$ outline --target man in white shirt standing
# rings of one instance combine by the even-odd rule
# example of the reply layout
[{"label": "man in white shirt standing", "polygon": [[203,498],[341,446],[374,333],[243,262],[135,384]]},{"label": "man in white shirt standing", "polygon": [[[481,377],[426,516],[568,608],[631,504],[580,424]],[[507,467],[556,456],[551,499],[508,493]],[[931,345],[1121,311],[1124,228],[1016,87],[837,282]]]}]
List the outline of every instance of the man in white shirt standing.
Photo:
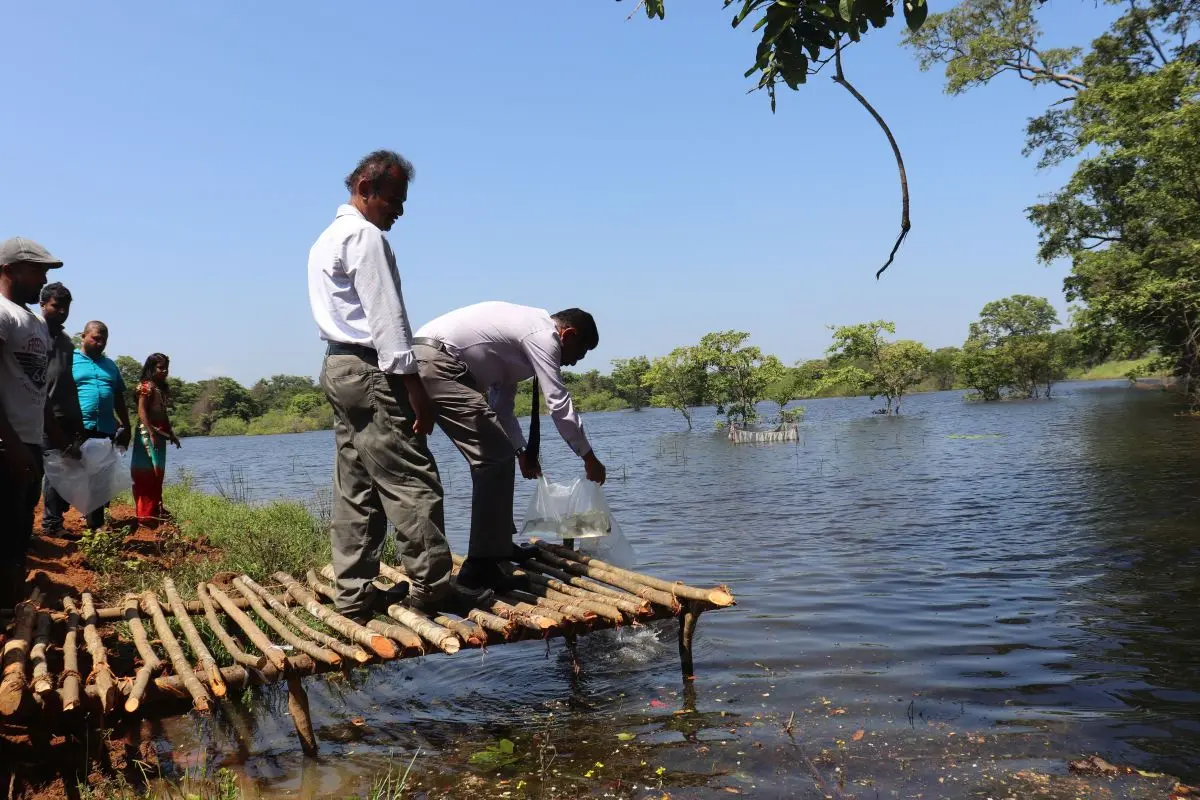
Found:
[{"label": "man in white shirt standing", "polygon": [[[434,425],[434,408],[418,374],[395,255],[385,234],[402,214],[413,172],[412,165],[393,151],[376,151],[363,158],[346,180],[351,200],[338,208],[334,220],[311,247],[308,265],[309,297],[314,319],[328,347],[319,381],[335,414],[336,457],[331,528],[332,560],[337,579],[336,607],[342,613],[362,620],[400,600],[426,613],[441,609],[464,614],[469,606],[491,600],[491,592],[467,592],[451,583],[451,555],[444,531],[443,491],[437,467],[425,438]],[[388,519],[395,527],[400,557],[411,584],[400,584],[390,593],[378,593],[371,583],[377,576]]]},{"label": "man in white shirt standing", "polygon": [[0,244],[0,451],[2,470],[0,474],[0,608],[11,609],[23,598],[27,552],[32,536],[34,511],[40,496],[43,467],[43,436],[48,433],[59,448],[63,446],[61,431],[52,415],[47,415],[46,392],[48,363],[52,344],[47,324],[26,306],[38,302],[41,289],[46,283],[48,270],[63,264],[35,241],[15,236]]},{"label": "man in white shirt standing", "polygon": [[576,307],[552,314],[543,309],[492,300],[452,311],[419,328],[413,347],[424,384],[437,409],[437,422],[470,464],[473,488],[469,554],[457,578],[461,586],[502,590],[521,583],[503,572],[500,564],[523,555],[512,546],[515,461],[519,461],[523,477],[531,480],[541,474],[536,454],[526,451],[526,441],[513,410],[519,382],[535,377],[545,397],[548,410],[562,438],[583,461],[588,479],[603,484],[607,471],[592,450],[561,374],[562,366],[573,366],[598,345],[598,331],[592,315]]}]

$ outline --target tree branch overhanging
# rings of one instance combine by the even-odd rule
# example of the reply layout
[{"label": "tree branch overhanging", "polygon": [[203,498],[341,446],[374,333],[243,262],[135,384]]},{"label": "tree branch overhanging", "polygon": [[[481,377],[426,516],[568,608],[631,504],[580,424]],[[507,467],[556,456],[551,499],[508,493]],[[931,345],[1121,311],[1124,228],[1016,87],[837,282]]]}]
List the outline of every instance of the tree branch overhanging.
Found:
[{"label": "tree branch overhanging", "polygon": [[883,131],[891,146],[897,164],[902,197],[901,228],[886,262],[876,273],[877,280],[894,260],[896,253],[911,229],[910,210],[910,198],[906,171],[900,149],[890,129],[882,117],[860,92],[859,93],[845,77],[841,59],[841,44],[839,39],[835,46],[835,64],[836,72],[833,81],[843,86],[872,116]]}]

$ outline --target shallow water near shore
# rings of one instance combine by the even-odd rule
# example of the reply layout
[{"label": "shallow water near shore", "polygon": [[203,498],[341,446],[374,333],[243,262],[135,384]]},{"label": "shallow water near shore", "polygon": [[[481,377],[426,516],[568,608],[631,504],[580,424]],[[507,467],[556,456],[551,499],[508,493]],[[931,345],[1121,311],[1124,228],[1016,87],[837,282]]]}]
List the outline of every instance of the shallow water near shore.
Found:
[{"label": "shallow water near shore", "polygon": [[[302,758],[279,692],[259,692],[242,705],[239,725],[254,732],[249,753],[238,749],[228,717],[171,719],[142,735],[156,737],[162,760],[178,769],[230,765],[261,796],[326,797],[365,794],[378,776],[411,768],[407,784],[418,796],[543,797],[723,797],[735,793],[767,797],[985,797],[1030,796],[1029,776],[1066,774],[1066,760],[1089,754],[1196,783],[1200,775],[1200,423],[1177,415],[1169,396],[1103,383],[1059,385],[1052,401],[971,404],[952,392],[907,398],[901,419],[870,415],[879,404],[860,397],[807,401],[800,443],[734,447],[713,431],[714,409],[699,410],[691,434],[679,414],[663,410],[585,415],[588,434],[610,473],[605,495],[638,555],[638,570],[696,585],[729,584],[739,605],[702,615],[696,635],[696,682],[688,687],[680,679],[674,622],[582,637],[574,659],[563,641],[533,642],[373,667],[339,678],[308,680],[322,756]],[[284,496],[312,502],[330,483],[332,433],[189,440],[169,455],[171,474],[183,468],[206,490],[229,489],[231,467],[255,502]],[[465,464],[441,434],[431,440],[446,482],[448,532],[456,552],[465,549],[470,486]],[[549,478],[565,482],[582,471],[564,444],[548,436],[543,457]],[[519,482],[516,513],[520,518],[533,486]],[[1113,787],[1115,796],[1143,796],[1137,782]]]}]

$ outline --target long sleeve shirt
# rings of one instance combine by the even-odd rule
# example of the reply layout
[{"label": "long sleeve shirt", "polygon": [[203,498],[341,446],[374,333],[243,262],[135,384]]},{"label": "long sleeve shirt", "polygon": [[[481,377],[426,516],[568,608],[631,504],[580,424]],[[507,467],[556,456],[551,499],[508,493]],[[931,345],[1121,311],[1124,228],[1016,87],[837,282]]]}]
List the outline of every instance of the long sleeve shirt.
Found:
[{"label": "long sleeve shirt", "polygon": [[74,346],[69,336],[63,330],[52,336],[52,345],[47,366],[47,400],[57,421],[70,437],[84,432],[84,425],[77,387],[73,376]]},{"label": "long sleeve shirt", "polygon": [[478,385],[487,389],[490,405],[496,413],[515,448],[525,447],[525,437],[513,411],[519,382],[537,376],[549,412],[561,436],[578,456],[582,457],[592,450],[561,374],[561,343],[554,320],[546,310],[497,301],[489,301],[455,310],[433,320],[420,328],[415,335],[442,341],[450,353],[463,362]]},{"label": "long sleeve shirt", "polygon": [[414,374],[418,367],[411,351],[413,334],[404,303],[395,256],[386,237],[352,205],[344,204],[338,208],[333,222],[318,238],[310,250],[308,265],[308,284],[311,309],[322,339],[331,342],[360,345],[374,349],[378,356],[378,369],[389,373]]}]

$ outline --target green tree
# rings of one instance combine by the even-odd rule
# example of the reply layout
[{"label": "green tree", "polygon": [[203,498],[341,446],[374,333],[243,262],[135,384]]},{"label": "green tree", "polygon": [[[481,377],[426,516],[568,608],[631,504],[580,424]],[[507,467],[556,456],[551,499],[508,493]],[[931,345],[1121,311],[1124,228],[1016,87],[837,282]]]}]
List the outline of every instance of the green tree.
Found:
[{"label": "green tree", "polygon": [[287,409],[293,397],[302,394],[314,392],[317,388],[312,378],[305,376],[296,376],[279,374],[268,378],[261,379],[254,384],[248,392],[260,409]]},{"label": "green tree", "polygon": [[805,410],[803,406],[792,409],[786,409],[787,404],[803,396],[804,389],[802,373],[797,369],[784,368],[780,377],[766,388],[765,397],[779,407],[778,418],[780,423],[794,422],[802,417]]},{"label": "green tree", "polygon": [[757,347],[744,345],[750,336],[747,332],[729,331],[707,333],[693,351],[696,358],[704,364],[708,373],[707,388],[710,399],[723,409],[728,423],[749,424],[757,418],[756,404],[766,398],[766,389],[784,374],[784,366],[775,356],[765,354]]},{"label": "green tree", "polygon": [[654,359],[649,369],[642,377],[643,383],[650,391],[650,403],[657,407],[671,408],[680,412],[687,422],[689,430],[692,429],[691,408],[704,404],[707,392],[707,368],[692,347],[680,347],[672,351],[669,355]]},{"label": "green tree", "polygon": [[958,364],[961,351],[956,347],[942,347],[932,352],[930,358],[928,372],[934,383],[935,388],[940,391],[952,390],[958,383]]},{"label": "green tree", "polygon": [[1014,296],[987,303],[981,311],[979,321],[970,324],[967,345],[972,351],[962,363],[970,374],[970,381],[985,400],[1000,399],[1000,389],[1006,388],[1014,395],[1026,398],[1049,397],[1053,383],[1064,376],[1070,340],[1051,333],[1051,328],[1059,323],[1057,313],[1046,299],[1025,295]]},{"label": "green tree", "polygon": [[1084,342],[1112,338],[1112,327],[1124,330],[1121,337],[1155,349],[1194,392],[1200,377],[1200,258],[1200,192],[1196,190],[1195,165],[1200,162],[1200,51],[1197,45],[1200,7],[1189,0],[1130,0],[1120,3],[1126,10],[1090,47],[1044,48],[1036,14],[1040,5],[1030,0],[968,0],[945,14],[932,15],[924,28],[908,37],[923,67],[945,65],[948,92],[959,93],[1006,73],[1063,90],[1044,114],[1028,122],[1026,152],[1039,154],[1041,167],[1073,161],[1073,171],[1065,186],[1028,210],[1039,230],[1041,259],[1070,258],[1072,267],[1064,286],[1068,300],[1085,302],[1089,311],[1078,319],[1081,324],[1110,330],[1079,333]]},{"label": "green tree", "polygon": [[125,355],[119,355],[114,360],[120,374],[125,387],[125,398],[132,422],[137,415],[136,394],[136,389],[140,380],[142,364],[132,357]]},{"label": "green tree", "polygon": [[649,403],[650,395],[650,390],[643,380],[650,369],[649,360],[644,356],[639,356],[629,359],[616,359],[612,361],[613,369],[611,375],[616,395],[625,400],[634,411],[639,410]]},{"label": "green tree", "polygon": [[900,413],[902,396],[925,377],[931,353],[925,346],[912,340],[888,341],[884,339],[883,333],[895,334],[895,323],[880,320],[868,323],[833,328],[833,344],[826,350],[830,357],[831,368],[823,380],[830,384],[844,383],[871,397],[884,397],[887,402],[885,413],[891,415]]},{"label": "green tree", "polygon": [[326,404],[326,400],[324,394],[319,391],[312,390],[295,394],[289,400],[287,409],[289,413],[296,415],[306,415],[323,408]]},{"label": "green tree", "polygon": [[[227,418],[236,418],[244,422],[248,422],[260,413],[260,408],[246,388],[231,378],[225,377],[219,377],[197,382],[197,396],[192,405],[189,416],[193,427],[203,434],[208,434],[218,419]],[[226,430],[230,429],[227,423]]]},{"label": "green tree", "polygon": [[1012,367],[1008,359],[1007,352],[988,346],[983,341],[968,339],[958,354],[956,365],[956,369],[962,383],[975,390],[978,399],[986,401],[997,401],[1002,398],[1004,389],[1011,383]]}]

